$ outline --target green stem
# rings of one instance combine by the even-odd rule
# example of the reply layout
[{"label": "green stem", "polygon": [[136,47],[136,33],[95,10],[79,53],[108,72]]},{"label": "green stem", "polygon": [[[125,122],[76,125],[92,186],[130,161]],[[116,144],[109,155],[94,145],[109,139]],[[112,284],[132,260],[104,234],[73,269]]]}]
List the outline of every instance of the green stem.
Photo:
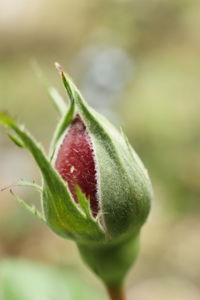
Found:
[{"label": "green stem", "polygon": [[111,300],[126,300],[125,292],[123,286],[107,286],[107,291],[109,295],[110,299]]}]

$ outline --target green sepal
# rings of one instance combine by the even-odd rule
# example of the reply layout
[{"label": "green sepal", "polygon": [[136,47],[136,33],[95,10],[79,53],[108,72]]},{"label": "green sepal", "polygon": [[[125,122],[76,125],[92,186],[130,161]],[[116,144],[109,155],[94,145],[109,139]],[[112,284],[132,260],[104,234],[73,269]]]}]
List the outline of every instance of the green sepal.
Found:
[{"label": "green sepal", "polygon": [[39,185],[33,182],[23,181],[25,180],[21,180],[19,181],[15,184],[12,186],[16,186],[29,187],[33,188],[37,191],[42,193],[43,191],[42,186]]},{"label": "green sepal", "polygon": [[80,210],[78,206],[74,201],[69,191],[66,183],[62,179],[58,173],[53,167],[43,152],[41,148],[28,133],[24,128],[20,128],[16,123],[9,115],[2,113],[0,116],[0,123],[14,130],[15,132],[23,142],[25,146],[32,154],[39,167],[42,174],[44,183],[43,190],[43,203],[46,221],[51,228],[57,233],[62,236],[73,238],[84,242],[86,241],[93,242],[103,240],[105,236],[100,225],[95,220],[86,218]]},{"label": "green sepal", "polygon": [[77,97],[77,94],[78,90],[71,79],[70,78],[68,74],[66,77],[66,73],[63,72],[65,71],[63,71],[61,66],[56,61],[55,66],[56,68],[60,74],[61,77],[64,85],[67,91],[69,98],[72,101],[70,102],[75,102]]},{"label": "green sepal", "polygon": [[30,213],[34,216],[37,217],[37,218],[45,223],[47,223],[45,218],[43,214],[37,210],[35,206],[33,204],[32,206],[27,203],[17,195],[10,189],[11,194],[14,196],[18,203],[22,206]]},{"label": "green sepal", "polygon": [[15,145],[21,148],[24,148],[25,147],[23,143],[16,137],[13,135],[9,133],[8,132],[8,136],[12,141],[12,143],[13,141]]},{"label": "green sepal", "polygon": [[128,142],[123,133],[118,130],[105,118],[87,105],[78,89],[70,78],[62,70],[59,65],[59,71],[65,87],[71,100],[75,102],[75,114],[79,114],[85,124],[94,149],[96,166],[100,183],[99,185],[101,198],[100,203],[100,210],[103,214],[100,214],[101,221],[108,235],[112,238],[118,238],[122,240],[138,232],[148,216],[152,194],[152,186],[146,170],[135,152]]},{"label": "green sepal", "polygon": [[16,183],[10,185],[1,189],[0,190],[1,191],[7,190],[12,188],[13,187],[30,187],[34,189],[38,192],[42,193],[43,190],[41,186],[33,182],[23,181],[25,180],[21,180]]},{"label": "green sepal", "polygon": [[88,200],[84,193],[83,194],[81,190],[77,185],[75,188],[78,201],[79,205],[86,217],[86,218],[91,219],[92,219],[92,216],[90,208],[90,203],[89,198]]},{"label": "green sepal", "polygon": [[76,188],[78,202],[75,203],[69,190],[67,185],[49,161],[41,149],[33,139],[24,129],[19,127],[7,114],[0,114],[0,122],[14,130],[22,141],[25,147],[29,149],[41,170],[43,177],[43,206],[46,221],[51,228],[57,233],[62,236],[74,239],[77,243],[80,252],[84,260],[99,277],[109,286],[120,285],[132,263],[136,258],[138,251],[138,241],[140,229],[147,217],[150,207],[150,202],[152,195],[152,190],[150,181],[146,170],[137,155],[132,148],[124,134],[120,132],[102,116],[97,113],[86,104],[79,91],[72,81],[62,70],[58,64],[57,66],[70,99],[70,105],[68,111],[62,114],[62,118],[55,132],[50,153],[52,159],[62,140],[75,115],[79,114],[85,125],[92,143],[95,157],[95,165],[98,173],[99,203],[100,209],[96,218],[93,217],[90,210],[89,200],[82,192],[80,188]]},{"label": "green sepal", "polygon": [[31,62],[36,75],[39,80],[43,85],[46,89],[55,107],[60,115],[63,116],[67,110],[67,106],[64,100],[60,94],[49,82],[43,73],[40,67],[36,61],[35,60]]},{"label": "green sepal", "polygon": [[74,114],[74,101],[72,101],[68,110],[64,116],[61,119],[55,131],[52,142],[51,141],[50,153],[50,157],[52,158],[54,154],[55,148],[58,141],[61,137],[64,131],[65,133],[66,129],[70,124],[73,118]]},{"label": "green sepal", "polygon": [[104,283],[108,287],[118,287],[123,285],[126,276],[130,268],[133,264],[137,258],[139,251],[139,234],[138,234],[122,242],[116,243],[115,244],[109,243],[96,246],[77,244],[80,254],[82,258],[85,262],[93,271]]},{"label": "green sepal", "polygon": [[74,116],[75,110],[75,103],[74,99],[73,90],[70,85],[67,81],[63,73],[59,64],[57,63],[55,63],[55,65],[57,69],[60,73],[65,87],[67,90],[70,102],[69,108],[68,109],[64,114],[58,124],[56,129],[51,143],[50,152],[50,158],[52,159],[54,155],[57,144],[60,138],[61,139],[63,135],[66,131],[68,127],[72,121]]}]

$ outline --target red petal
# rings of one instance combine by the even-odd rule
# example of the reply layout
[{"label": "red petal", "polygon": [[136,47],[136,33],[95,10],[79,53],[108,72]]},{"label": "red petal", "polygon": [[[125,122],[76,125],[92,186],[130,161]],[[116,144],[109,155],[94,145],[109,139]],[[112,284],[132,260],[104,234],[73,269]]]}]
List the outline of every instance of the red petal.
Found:
[{"label": "red petal", "polygon": [[85,125],[78,114],[77,114],[72,123],[68,131],[58,152],[57,159],[56,157],[55,167],[58,171],[62,177],[67,183],[75,201],[77,202],[77,198],[75,192],[75,185],[78,185],[81,189],[84,194],[90,199],[90,205],[93,215],[96,216],[98,212],[99,208],[97,197],[97,184],[95,164],[94,157],[94,153],[90,139],[86,129]]}]

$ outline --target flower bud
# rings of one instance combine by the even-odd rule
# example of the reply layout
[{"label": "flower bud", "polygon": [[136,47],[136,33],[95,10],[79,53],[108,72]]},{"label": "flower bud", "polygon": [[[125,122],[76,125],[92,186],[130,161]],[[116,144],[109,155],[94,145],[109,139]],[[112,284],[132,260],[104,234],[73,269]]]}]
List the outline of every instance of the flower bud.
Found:
[{"label": "flower bud", "polygon": [[54,166],[68,186],[73,198],[78,203],[75,188],[76,184],[85,195],[90,203],[90,210],[94,219],[98,219],[103,231],[108,239],[118,238],[122,238],[137,232],[146,219],[149,211],[152,192],[151,184],[146,170],[137,155],[132,148],[124,134],[118,130],[103,117],[89,107],[82,98],[78,90],[70,80],[66,79],[65,75],[61,70],[61,75],[71,100],[71,106],[74,106],[74,112],[66,128],[64,128],[60,137],[55,145],[55,151],[53,157]]},{"label": "flower bud", "polygon": [[152,188],[146,169],[122,132],[118,130],[101,115],[96,112],[86,104],[77,88],[59,67],[59,71],[70,99],[69,109],[63,115],[54,135],[50,151],[50,160],[44,153],[41,148],[27,132],[19,126],[7,115],[1,113],[0,122],[14,130],[17,136],[10,136],[15,143],[30,150],[41,171],[43,179],[42,196],[45,221],[55,232],[64,237],[71,238],[75,240],[83,258],[102,279],[110,284],[114,284],[122,280],[131,263],[135,259],[138,247],[139,232],[149,213]]}]

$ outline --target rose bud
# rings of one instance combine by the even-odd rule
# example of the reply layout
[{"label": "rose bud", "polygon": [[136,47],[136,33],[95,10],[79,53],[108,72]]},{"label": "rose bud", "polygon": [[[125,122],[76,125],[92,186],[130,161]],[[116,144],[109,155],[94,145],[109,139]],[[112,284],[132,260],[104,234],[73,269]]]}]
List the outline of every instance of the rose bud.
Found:
[{"label": "rose bud", "polygon": [[62,115],[61,119],[55,132],[51,146],[49,158],[45,155],[43,151],[28,132],[5,113],[0,113],[0,122],[14,131],[16,135],[10,135],[11,139],[19,146],[27,148],[32,154],[41,171],[43,182],[42,187],[26,182],[20,184],[38,188],[42,193],[42,199],[44,216],[17,197],[17,199],[36,215],[41,217],[51,228],[55,232],[63,237],[75,240],[77,244],[82,257],[98,276],[105,282],[108,287],[119,286],[122,282],[128,270],[135,259],[138,251],[138,243],[140,230],[148,215],[152,193],[151,183],[146,170],[141,161],[122,132],[118,130],[103,117],[87,105],[75,85],[62,70],[58,67],[70,100],[70,104],[66,112],[63,103],[59,105],[57,95],[53,97]]}]

